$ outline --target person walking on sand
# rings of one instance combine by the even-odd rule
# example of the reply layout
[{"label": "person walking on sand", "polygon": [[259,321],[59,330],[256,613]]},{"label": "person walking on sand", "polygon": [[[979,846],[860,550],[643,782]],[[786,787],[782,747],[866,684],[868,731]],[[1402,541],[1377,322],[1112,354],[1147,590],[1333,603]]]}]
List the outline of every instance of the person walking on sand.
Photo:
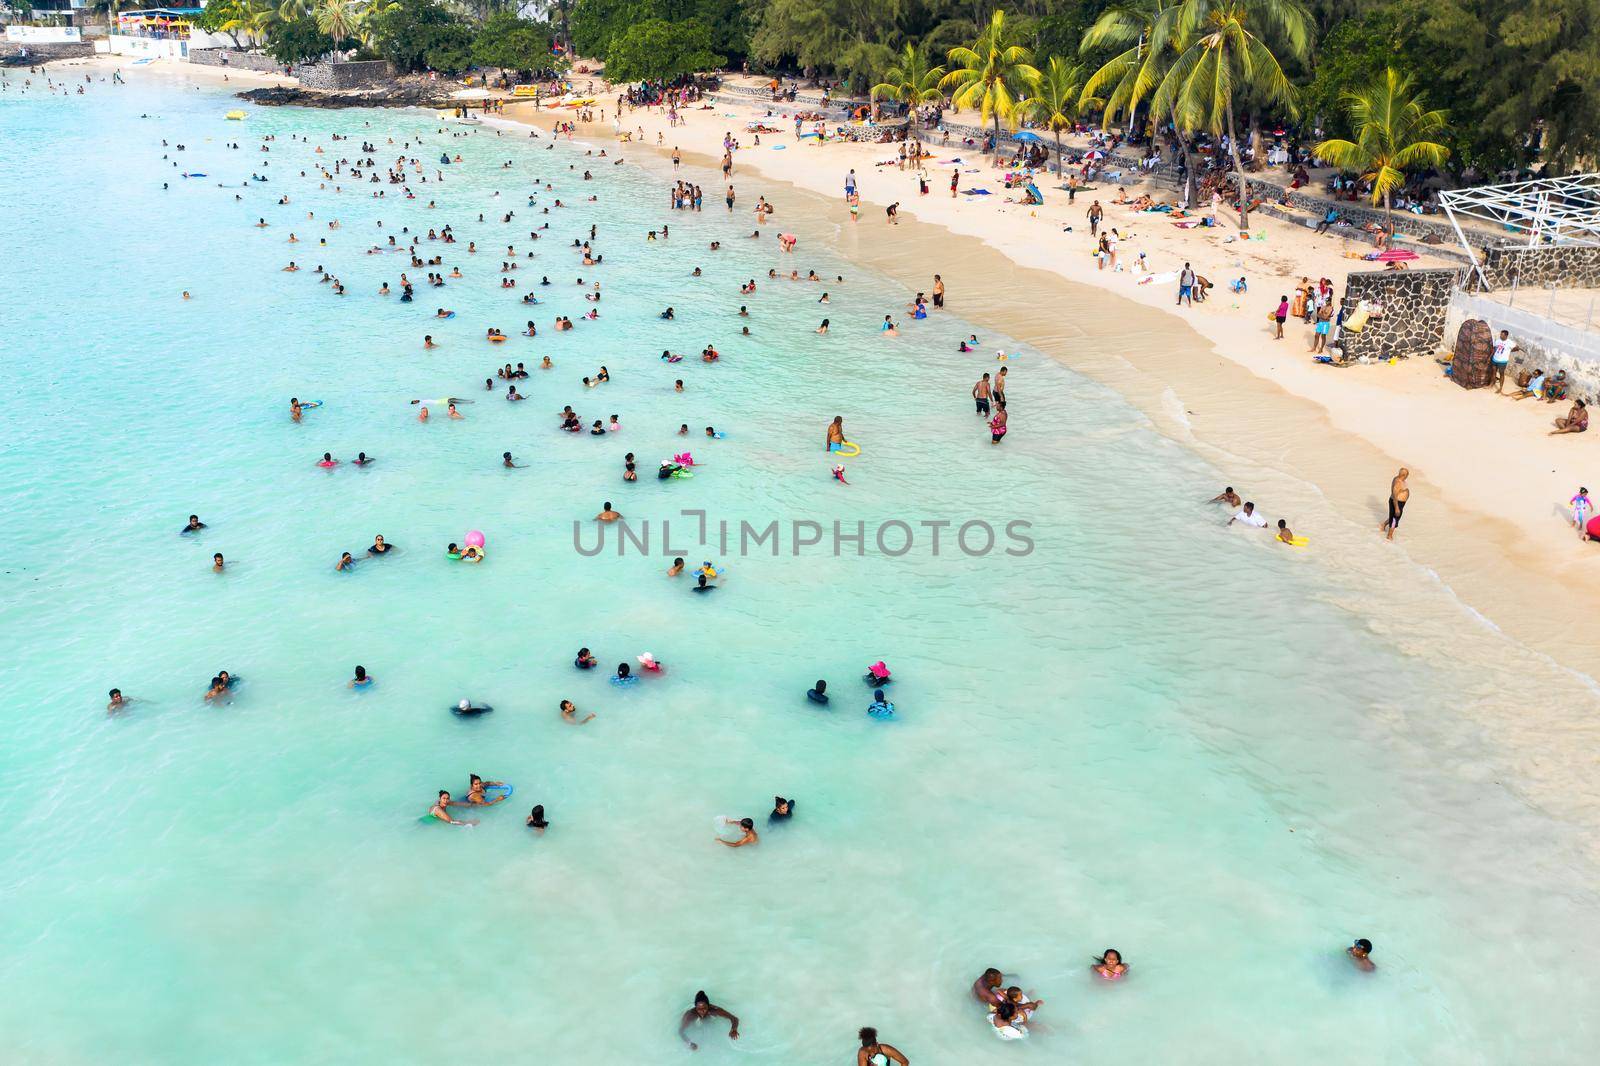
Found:
[{"label": "person walking on sand", "polygon": [[1097,198],[1092,203],[1087,212],[1087,216],[1091,229],[1091,237],[1097,236],[1098,227],[1103,217],[1104,212],[1100,203]]},{"label": "person walking on sand", "polygon": [[1195,283],[1195,274],[1189,262],[1185,262],[1184,266],[1179,276],[1179,286],[1177,302],[1177,306],[1183,306],[1186,300],[1191,307],[1193,303],[1193,291]]},{"label": "person walking on sand", "polygon": [[1280,295],[1280,302],[1273,313],[1276,327],[1274,339],[1283,339],[1283,328],[1289,312],[1289,301],[1286,295]]},{"label": "person walking on sand", "polygon": [[1386,539],[1392,541],[1409,497],[1409,488],[1407,482],[1410,471],[1406,468],[1400,468],[1397,474],[1392,480],[1388,503],[1388,516],[1382,528],[1386,531]]}]

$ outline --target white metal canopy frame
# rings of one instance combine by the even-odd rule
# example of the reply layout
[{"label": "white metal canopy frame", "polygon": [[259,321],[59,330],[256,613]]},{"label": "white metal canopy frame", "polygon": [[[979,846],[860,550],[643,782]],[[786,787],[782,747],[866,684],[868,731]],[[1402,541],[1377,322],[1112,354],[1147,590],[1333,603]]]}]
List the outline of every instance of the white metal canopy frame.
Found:
[{"label": "white metal canopy frame", "polygon": [[[1462,231],[1459,218],[1466,217],[1486,221],[1509,230],[1516,238],[1526,234],[1526,248],[1544,245],[1579,246],[1600,246],[1600,172],[1556,178],[1546,178],[1441,192],[1439,198],[1463,248],[1476,264],[1479,258]],[[1485,288],[1489,286],[1480,266],[1476,270]]]}]

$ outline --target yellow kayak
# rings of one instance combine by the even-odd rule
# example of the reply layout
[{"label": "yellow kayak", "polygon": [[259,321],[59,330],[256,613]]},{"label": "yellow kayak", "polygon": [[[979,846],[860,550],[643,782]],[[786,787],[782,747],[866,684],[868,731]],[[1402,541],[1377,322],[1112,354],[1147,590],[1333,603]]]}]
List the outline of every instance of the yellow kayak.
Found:
[{"label": "yellow kayak", "polygon": [[242,110],[231,110],[224,115],[227,120],[243,120],[246,116],[246,112]]}]

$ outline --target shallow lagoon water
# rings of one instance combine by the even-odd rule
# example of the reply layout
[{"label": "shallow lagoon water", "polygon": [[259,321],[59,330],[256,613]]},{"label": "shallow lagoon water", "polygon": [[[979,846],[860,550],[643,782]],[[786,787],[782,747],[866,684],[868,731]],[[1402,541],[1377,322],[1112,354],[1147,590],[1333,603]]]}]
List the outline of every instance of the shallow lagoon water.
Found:
[{"label": "shallow lagoon water", "polygon": [[[990,359],[953,352],[970,329],[990,348],[1013,346],[951,316],[907,323],[903,287],[853,267],[814,225],[794,257],[750,239],[753,181],[731,221],[708,174],[703,215],[668,212],[662,168],[609,167],[574,146],[483,131],[452,139],[425,113],[253,110],[244,124],[223,121],[231,97],[156,78],[79,97],[21,96],[13,73],[0,121],[18,166],[0,171],[14,249],[2,367],[13,398],[0,470],[8,490],[0,633],[13,654],[0,680],[3,1027],[20,1062],[433,1061],[458,1054],[558,1062],[679,1062],[675,1019],[699,987],[743,1019],[738,1043],[705,1033],[701,1061],[849,1062],[855,1027],[870,1023],[919,1063],[1054,1062],[1111,1055],[1163,1062],[1505,1061],[1535,1046],[1546,1061],[1586,1060],[1595,1051],[1593,874],[1576,829],[1529,806],[1494,773],[1494,747],[1452,711],[1483,683],[1450,659],[1447,633],[1406,654],[1379,638],[1340,573],[1222,522],[1203,502],[1226,478],[1104,389],[1028,350],[1011,361],[1012,434],[994,449],[965,397]],[[728,564],[726,587],[697,598],[654,556],[578,553],[573,534],[606,501],[683,547],[698,523],[867,523],[864,550],[749,553],[695,545],[684,554]],[[299,172],[389,137],[417,138],[430,180],[441,149],[464,157],[409,201],[318,188]],[[363,252],[390,232],[451,223],[461,243],[430,246],[468,276],[405,305],[373,295],[403,264]],[[990,964],[1047,1002],[1029,1042],[1003,1045],[988,1034],[965,989]],[[417,823],[438,787],[462,789],[469,771],[515,783],[515,798],[468,831]],[[774,792],[799,798],[795,822],[736,852],[711,842],[715,815],[765,816]],[[608,666],[653,651],[669,674],[620,690],[570,665],[581,644]],[[895,671],[896,722],[868,720],[861,668],[882,657]],[[482,390],[495,365],[548,356],[515,405]],[[820,440],[834,413],[864,450],[834,485]],[[570,402],[587,422],[619,414],[625,430],[601,440],[557,433],[553,413]],[[601,320],[556,335],[553,315],[581,316],[578,275],[605,285]],[[464,421],[417,424],[409,398],[473,397]],[[1003,530],[996,551],[976,558],[949,542],[967,520]],[[450,565],[441,549],[473,528],[489,537],[484,566]],[[400,551],[341,575],[332,564],[382,532]],[[1134,969],[1117,987],[1090,979],[1089,959],[1113,945]],[[656,482],[653,464],[687,447],[702,464],[693,480]],[[1376,941],[1377,975],[1353,973],[1340,952],[1355,935]],[[245,679],[224,707],[202,703],[205,680],[224,667]],[[894,519],[913,529],[913,549],[892,557],[870,531]],[[846,275],[843,285],[767,282],[768,266]],[[604,266],[584,269],[569,243],[595,223]],[[497,287],[505,243],[525,254],[515,293]],[[314,460],[360,450],[379,462],[324,472]],[[580,730],[557,719],[562,697],[600,716]],[[101,710],[112,684],[140,701],[116,720]],[[1003,527],[1021,519],[1034,550],[1011,557]],[[497,707],[476,721],[446,711],[465,695]],[[520,823],[538,801],[554,827],[535,840]],[[555,283],[532,310],[517,301],[543,273]],[[827,712],[802,696],[818,676],[835,694]],[[315,280],[321,262],[350,287],[342,300]],[[725,440],[676,437],[679,423],[726,430]],[[378,679],[368,692],[344,688],[356,662]],[[325,401],[293,426],[288,396]],[[595,391],[578,384],[603,362],[615,380]],[[191,511],[210,524],[199,537],[176,534]],[[785,224],[803,200],[771,191]],[[952,522],[936,554],[926,522]],[[644,478],[619,479],[629,449]],[[891,310],[904,335],[876,335]]]}]

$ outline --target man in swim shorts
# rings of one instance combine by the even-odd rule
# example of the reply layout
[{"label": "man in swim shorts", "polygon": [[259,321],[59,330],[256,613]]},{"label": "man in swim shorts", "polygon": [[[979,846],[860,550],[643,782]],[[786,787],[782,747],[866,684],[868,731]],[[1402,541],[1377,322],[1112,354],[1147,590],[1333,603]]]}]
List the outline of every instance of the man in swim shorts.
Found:
[{"label": "man in swim shorts", "polygon": [[1409,489],[1407,482],[1409,470],[1402,467],[1391,482],[1391,489],[1388,500],[1388,516],[1382,528],[1386,531],[1386,539],[1392,541],[1409,497]]},{"label": "man in swim shorts", "polygon": [[972,390],[972,396],[975,402],[976,412],[979,416],[984,416],[990,413],[991,379],[990,373],[984,373],[981,378],[974,386]]}]

